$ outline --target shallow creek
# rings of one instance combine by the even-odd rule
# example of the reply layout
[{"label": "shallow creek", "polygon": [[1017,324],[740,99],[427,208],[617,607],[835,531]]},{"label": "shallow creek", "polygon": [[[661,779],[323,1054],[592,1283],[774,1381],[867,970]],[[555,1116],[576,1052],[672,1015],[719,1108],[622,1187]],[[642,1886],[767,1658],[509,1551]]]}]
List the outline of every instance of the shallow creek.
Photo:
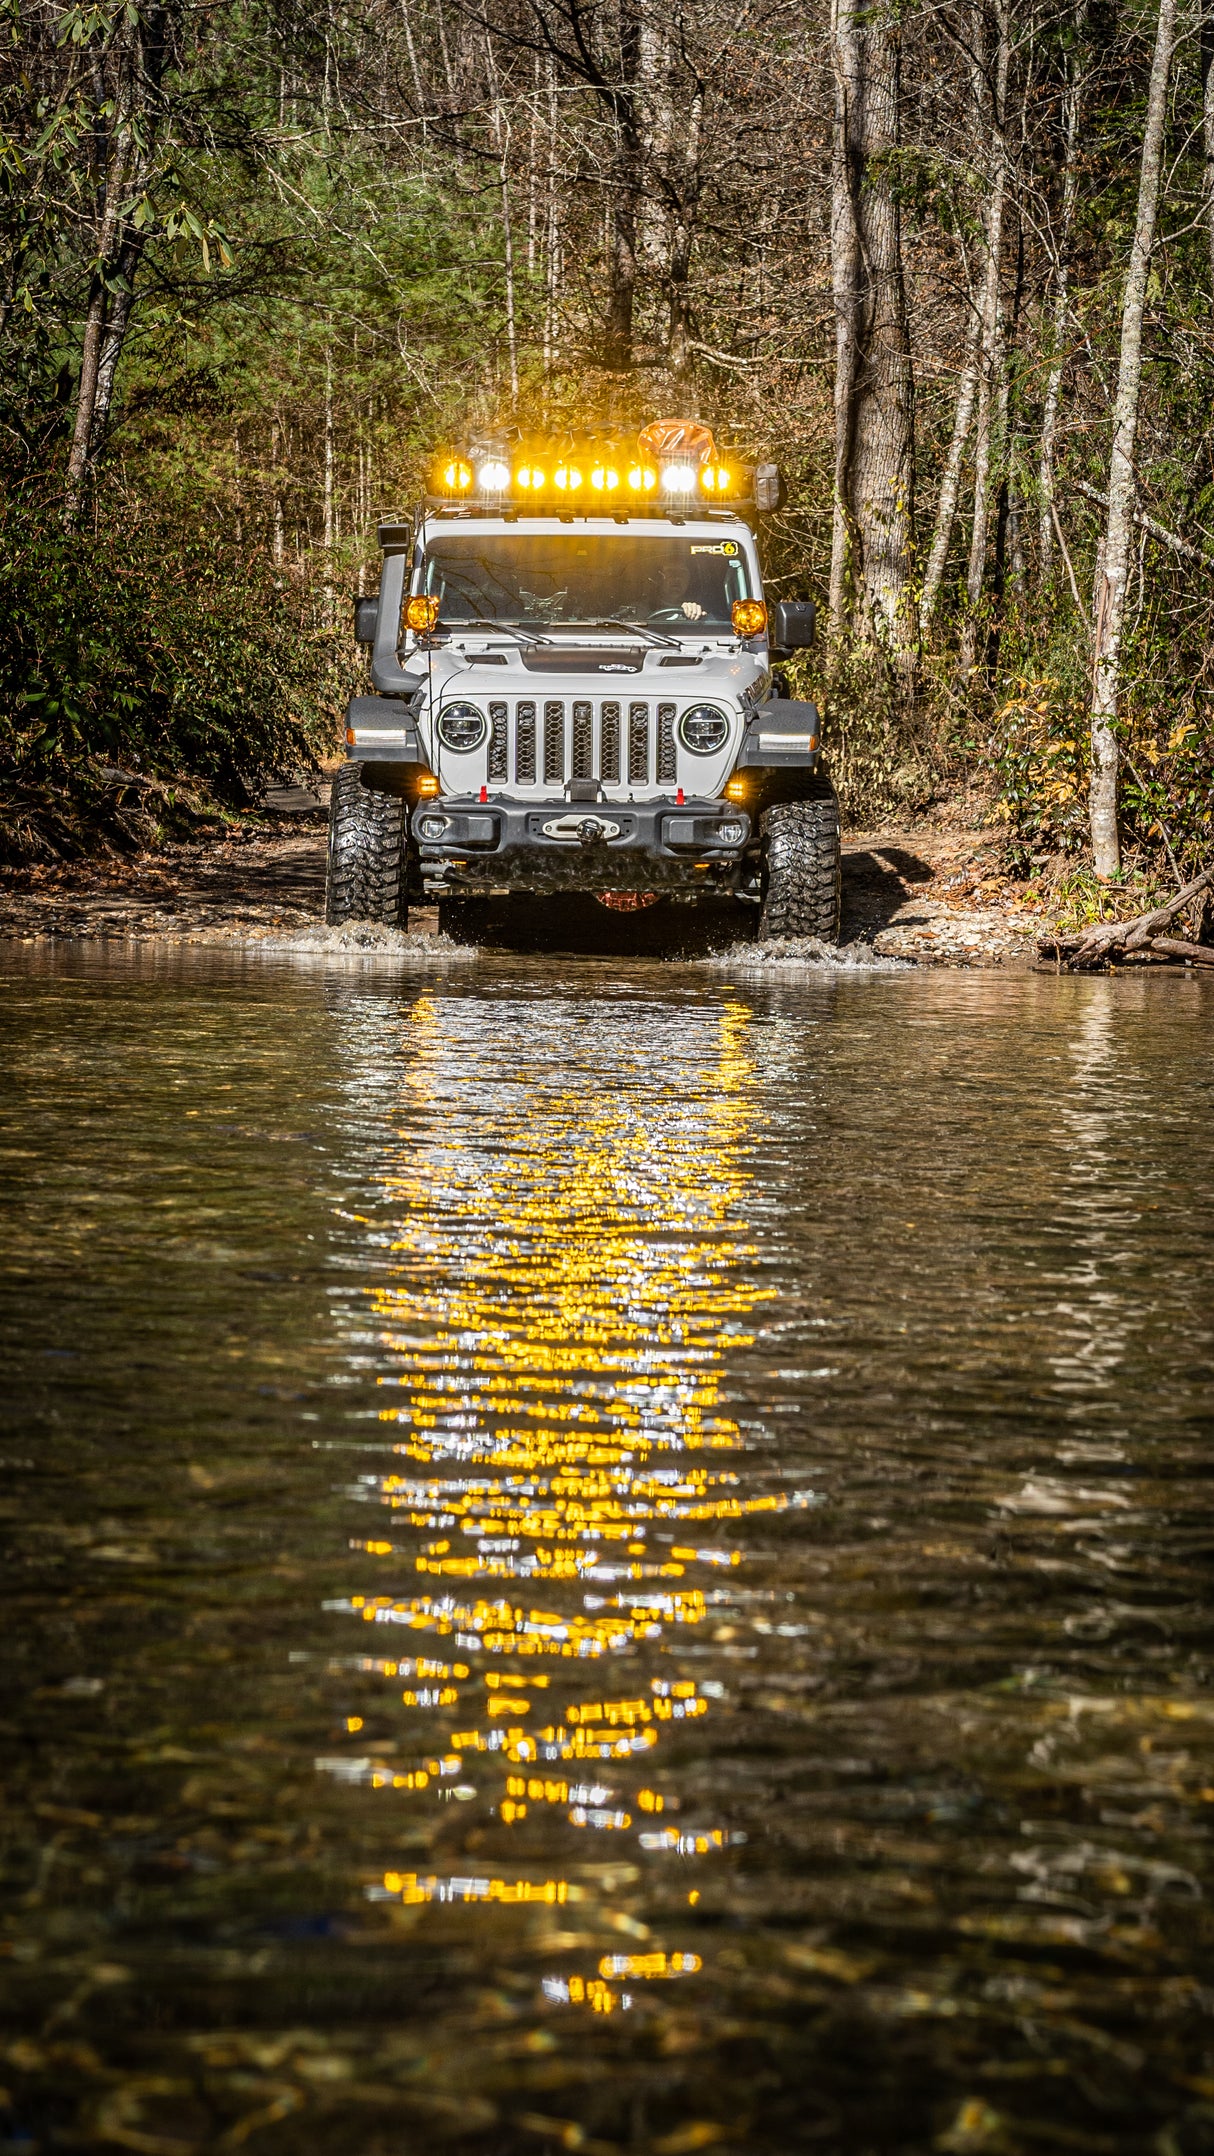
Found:
[{"label": "shallow creek", "polygon": [[1214,2151],[1210,1829],[1214,1819],[1210,1473],[1214,1394],[1214,982],[719,968],[499,956],[393,965],[150,947],[3,953],[3,1183],[5,1919],[0,1939],[0,2147],[14,2153],[119,2146],[151,2156],[411,2156],[416,2153],[783,2156],[790,2151]]}]

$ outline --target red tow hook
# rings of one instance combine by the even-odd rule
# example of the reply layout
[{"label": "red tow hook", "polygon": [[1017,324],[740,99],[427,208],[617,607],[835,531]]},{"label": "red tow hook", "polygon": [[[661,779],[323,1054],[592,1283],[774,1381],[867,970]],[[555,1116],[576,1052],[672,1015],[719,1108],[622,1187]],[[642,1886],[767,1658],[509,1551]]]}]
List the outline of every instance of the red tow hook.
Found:
[{"label": "red tow hook", "polygon": [[684,789],[680,785],[677,790],[676,799],[676,806],[684,806]]},{"label": "red tow hook", "polygon": [[479,799],[482,804],[487,803],[488,799],[487,786],[481,785]]}]

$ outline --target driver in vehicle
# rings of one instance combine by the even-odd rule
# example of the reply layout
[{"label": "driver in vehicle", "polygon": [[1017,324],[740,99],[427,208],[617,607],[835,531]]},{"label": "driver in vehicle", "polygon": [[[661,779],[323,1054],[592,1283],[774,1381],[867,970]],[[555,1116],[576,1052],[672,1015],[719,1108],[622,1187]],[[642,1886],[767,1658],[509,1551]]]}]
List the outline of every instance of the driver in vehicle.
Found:
[{"label": "driver in vehicle", "polygon": [[657,616],[668,617],[681,615],[684,620],[695,621],[706,619],[709,611],[691,592],[693,580],[691,564],[673,555],[663,560],[651,577],[649,592],[649,613],[651,619]]}]

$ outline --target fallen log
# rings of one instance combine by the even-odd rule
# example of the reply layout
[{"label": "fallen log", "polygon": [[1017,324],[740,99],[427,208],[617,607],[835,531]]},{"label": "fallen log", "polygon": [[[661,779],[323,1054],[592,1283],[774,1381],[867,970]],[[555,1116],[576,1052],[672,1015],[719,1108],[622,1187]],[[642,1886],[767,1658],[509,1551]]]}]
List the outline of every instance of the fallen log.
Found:
[{"label": "fallen log", "polygon": [[[1126,921],[1104,922],[1085,932],[1073,948],[1072,964],[1081,965],[1106,958],[1117,948],[1129,951],[1144,948],[1196,897],[1214,885],[1214,866],[1206,869],[1162,906]],[[1061,953],[1064,942],[1069,946],[1071,940],[1059,938],[1058,947]]]},{"label": "fallen log", "polygon": [[1152,940],[1150,949],[1173,959],[1182,959],[1195,964],[1214,967],[1214,947],[1206,946],[1175,938],[1163,938],[1157,937]]}]

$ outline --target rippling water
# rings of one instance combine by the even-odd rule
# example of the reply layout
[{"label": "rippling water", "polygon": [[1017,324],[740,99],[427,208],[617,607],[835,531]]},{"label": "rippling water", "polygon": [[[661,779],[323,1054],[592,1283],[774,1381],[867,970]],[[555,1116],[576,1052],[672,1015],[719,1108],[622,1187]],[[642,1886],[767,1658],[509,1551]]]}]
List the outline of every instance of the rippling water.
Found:
[{"label": "rippling water", "polygon": [[1208,1900],[1214,1796],[1210,1619],[1214,1118],[1210,983],[953,975],[729,977],[693,966],[495,959],[413,974],[148,951],[134,956],[7,955],[3,1023],[6,1868],[0,2147],[351,2156],[756,2152],[1214,2150],[1214,2033]]}]

